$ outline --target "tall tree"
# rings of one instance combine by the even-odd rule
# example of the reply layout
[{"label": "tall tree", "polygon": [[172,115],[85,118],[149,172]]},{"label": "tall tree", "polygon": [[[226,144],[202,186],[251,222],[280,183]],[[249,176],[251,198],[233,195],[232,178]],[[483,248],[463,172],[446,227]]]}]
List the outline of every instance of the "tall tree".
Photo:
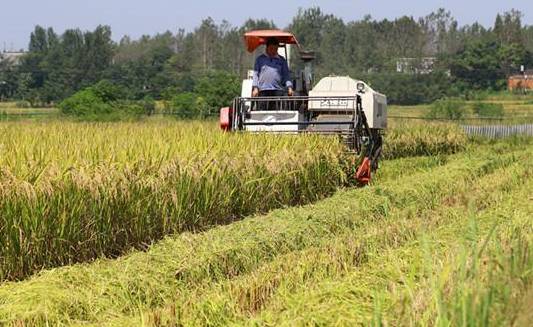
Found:
[{"label": "tall tree", "polygon": [[520,11],[514,9],[506,12],[502,15],[504,16],[497,15],[496,18],[493,31],[498,41],[504,44],[521,43],[522,41],[522,24],[521,20],[523,15]]},{"label": "tall tree", "polygon": [[199,54],[201,68],[205,71],[212,69],[216,51],[219,45],[217,41],[218,35],[218,29],[214,21],[211,17],[207,17],[209,18],[203,20],[199,28],[195,29],[195,38],[196,48]]},{"label": "tall tree", "polygon": [[[343,20],[332,16],[327,16],[321,31],[320,49],[323,49],[329,53],[323,55],[323,61],[321,69],[323,70],[323,74],[342,74],[345,70],[346,63],[342,54],[345,54],[346,36],[346,27]],[[341,54],[339,55],[330,55],[332,54]]]},{"label": "tall tree", "polygon": [[34,27],[34,31],[30,35],[29,51],[31,52],[38,53],[43,53],[47,51],[48,49],[47,31],[42,27],[38,25]]}]

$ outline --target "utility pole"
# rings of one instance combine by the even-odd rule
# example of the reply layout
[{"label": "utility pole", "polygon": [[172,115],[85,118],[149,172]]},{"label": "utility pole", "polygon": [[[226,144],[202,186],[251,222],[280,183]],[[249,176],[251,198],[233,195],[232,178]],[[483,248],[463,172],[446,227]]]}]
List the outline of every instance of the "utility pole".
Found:
[{"label": "utility pole", "polygon": [[521,83],[522,85],[522,93],[524,94],[526,93],[527,77],[525,74],[525,69],[524,65],[521,65],[520,68],[521,76],[522,74],[523,83]]}]

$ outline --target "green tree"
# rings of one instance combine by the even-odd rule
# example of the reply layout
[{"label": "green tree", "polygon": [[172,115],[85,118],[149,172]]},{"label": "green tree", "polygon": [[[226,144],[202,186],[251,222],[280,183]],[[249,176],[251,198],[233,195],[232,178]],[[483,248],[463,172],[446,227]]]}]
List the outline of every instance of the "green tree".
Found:
[{"label": "green tree", "polygon": [[500,50],[498,43],[492,41],[488,42],[481,42],[477,41],[467,45],[465,49],[457,54],[451,61],[451,74],[455,77],[468,88],[477,90],[484,89],[500,89],[501,80],[506,77],[500,68],[500,60],[499,56]]},{"label": "green tree", "polygon": [[498,50],[498,56],[500,63],[500,68],[505,77],[510,75],[511,73],[519,71],[520,65],[527,63],[529,55],[523,45],[519,43],[503,44]]},{"label": "green tree", "polygon": [[321,69],[324,74],[342,74],[345,70],[345,57],[341,55],[345,53],[346,35],[346,27],[343,20],[332,16],[328,16],[325,21],[321,32],[320,49],[327,49],[328,52],[340,54],[336,56],[332,55],[323,55],[323,61]]},{"label": "green tree", "polygon": [[46,30],[42,27],[38,25],[34,27],[34,31],[30,34],[29,52],[40,53],[45,53],[48,49],[48,43],[47,34]]},{"label": "green tree", "polygon": [[198,79],[195,86],[195,93],[202,97],[205,101],[206,105],[213,110],[229,105],[234,98],[240,94],[240,79],[234,74],[222,71],[211,71]]},{"label": "green tree", "polygon": [[172,111],[177,117],[184,118],[191,118],[198,117],[199,113],[196,106],[197,100],[197,94],[190,92],[181,93],[174,96],[171,101],[171,105]]}]

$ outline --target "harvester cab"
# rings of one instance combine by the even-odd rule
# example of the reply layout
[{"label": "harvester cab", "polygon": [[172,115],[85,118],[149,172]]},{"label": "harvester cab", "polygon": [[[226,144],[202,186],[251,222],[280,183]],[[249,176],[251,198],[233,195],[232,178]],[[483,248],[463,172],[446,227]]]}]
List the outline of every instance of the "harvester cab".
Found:
[{"label": "harvester cab", "polygon": [[[312,68],[313,52],[303,50],[293,34],[278,30],[259,30],[245,33],[244,39],[248,51],[252,53],[260,46],[265,44],[269,38],[276,38],[280,44],[278,53],[287,58],[291,72],[291,77],[294,88],[294,96],[252,97],[252,85],[253,71],[249,72],[247,78],[242,82],[241,96],[235,98],[230,106],[220,109],[220,125],[224,131],[234,131],[280,133],[314,133],[340,136],[350,152],[354,153],[354,159],[359,158],[354,178],[361,184],[369,184],[371,177],[371,173],[377,169],[382,147],[382,134],[387,125],[387,101],[386,96],[375,91],[366,83],[347,76],[332,76],[324,77],[314,85]],[[291,51],[295,47],[304,66],[298,71],[291,69]]]}]

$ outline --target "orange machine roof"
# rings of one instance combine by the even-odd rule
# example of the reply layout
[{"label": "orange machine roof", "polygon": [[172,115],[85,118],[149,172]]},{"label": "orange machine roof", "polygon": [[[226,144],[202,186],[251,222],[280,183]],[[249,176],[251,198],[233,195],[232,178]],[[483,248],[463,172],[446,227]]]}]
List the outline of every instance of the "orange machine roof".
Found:
[{"label": "orange machine roof", "polygon": [[279,30],[256,30],[245,33],[244,37],[248,52],[252,52],[256,49],[261,45],[266,44],[267,39],[271,37],[275,37],[280,43],[289,44],[298,44],[298,42],[294,35],[291,33]]}]

